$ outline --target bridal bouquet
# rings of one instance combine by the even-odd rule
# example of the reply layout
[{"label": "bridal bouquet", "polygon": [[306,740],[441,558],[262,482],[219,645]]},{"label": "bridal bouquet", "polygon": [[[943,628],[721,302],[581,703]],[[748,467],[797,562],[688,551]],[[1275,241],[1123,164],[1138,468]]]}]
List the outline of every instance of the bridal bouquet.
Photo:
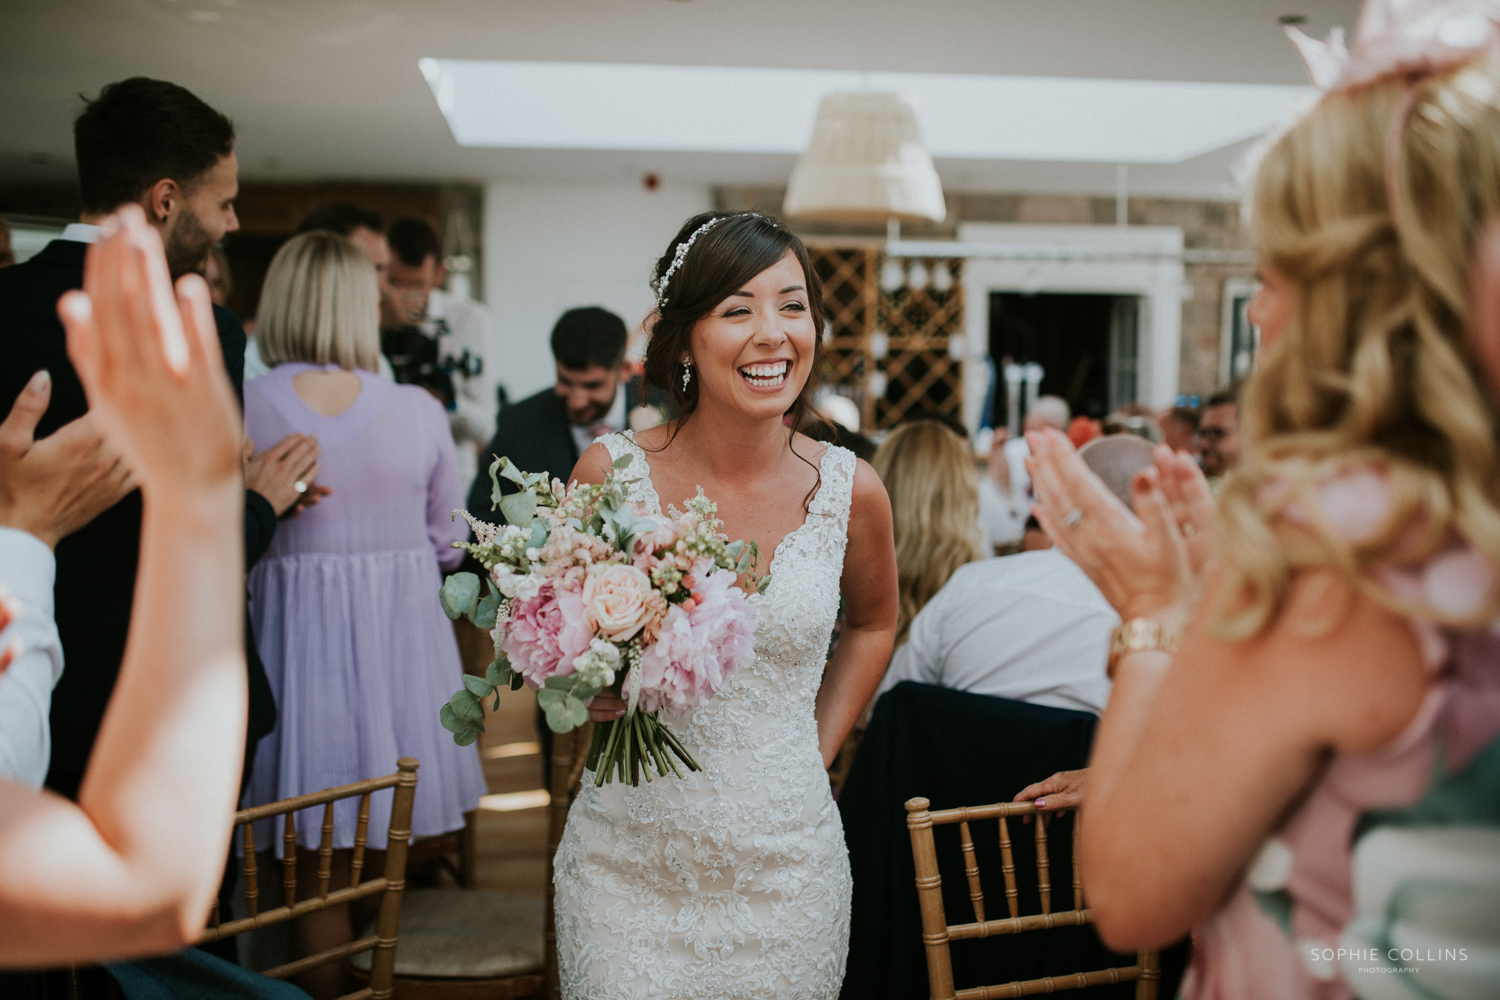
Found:
[{"label": "bridal bouquet", "polygon": [[[444,583],[439,597],[450,619],[464,614],[479,627],[492,629],[495,657],[484,678],[465,675],[464,686],[440,711],[441,722],[461,746],[471,744],[483,730],[481,700],[503,688],[532,687],[552,731],[565,734],[588,721],[587,702],[606,688],[627,700],[626,716],[596,727],[587,762],[600,786],[616,777],[633,785],[659,775],[701,768],[658,715],[664,707],[678,712],[708,702],[734,671],[753,659],[754,611],[735,579],[759,566],[756,543],[725,540],[714,504],[699,491],[683,513],[669,506],[667,516],[637,514],[626,498],[633,481],[619,478],[631,458],[622,456],[599,485],[573,484],[518,470],[504,457],[491,464],[492,496],[507,523],[494,526],[456,510],[474,529],[476,542],[454,544],[469,551],[488,571],[487,595],[474,573],[456,573]],[[516,484],[521,491],[501,497],[500,476]]]}]

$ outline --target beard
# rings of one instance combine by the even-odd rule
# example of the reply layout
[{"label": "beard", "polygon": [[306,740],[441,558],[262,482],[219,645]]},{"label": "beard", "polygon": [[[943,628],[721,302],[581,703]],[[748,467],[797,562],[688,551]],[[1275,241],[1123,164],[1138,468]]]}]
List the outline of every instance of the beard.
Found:
[{"label": "beard", "polygon": [[185,273],[203,273],[206,257],[216,241],[191,211],[183,211],[164,236],[164,250],[171,277],[174,281]]}]

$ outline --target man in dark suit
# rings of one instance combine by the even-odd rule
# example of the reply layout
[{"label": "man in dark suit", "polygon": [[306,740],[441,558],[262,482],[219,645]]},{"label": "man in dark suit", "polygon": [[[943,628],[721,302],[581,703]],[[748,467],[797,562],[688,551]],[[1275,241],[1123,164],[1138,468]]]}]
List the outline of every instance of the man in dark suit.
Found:
[{"label": "man in dark suit", "polygon": [[[487,470],[494,457],[506,457],[524,472],[546,472],[552,477],[567,480],[582,452],[601,435],[626,429],[629,414],[642,398],[624,366],[628,335],[623,319],[600,306],[570,309],[557,320],[550,338],[556,373],[556,384],[500,411],[495,436],[480,457],[480,467],[466,504],[474,517],[491,522],[499,520],[493,509],[491,480]],[[552,735],[539,708],[535,722],[542,749],[544,787],[550,787]],[[509,480],[499,480],[506,494],[517,489]]]},{"label": "man in dark suit", "polygon": [[[38,439],[85,415],[89,406],[67,355],[65,335],[55,308],[64,291],[81,287],[86,248],[98,235],[97,223],[123,202],[137,202],[162,234],[171,276],[201,269],[210,247],[238,227],[232,204],[238,189],[232,123],[181,86],[135,77],[106,87],[75,121],[75,140],[83,211],[79,220],[29,261],[0,271],[0,412],[8,409],[37,370],[46,369],[52,378],[51,403],[35,431]],[[52,752],[47,786],[70,798],[75,797],[124,654],[139,554],[141,495],[134,491],[56,547],[56,620],[64,652],[64,672],[53,693],[50,717]],[[270,449],[248,468],[245,519],[247,566],[268,547],[278,516],[304,492],[293,489],[298,473],[316,461],[316,443],[296,442]],[[275,705],[251,644],[249,749],[275,725]],[[246,334],[232,312],[215,306],[214,313],[228,375],[240,392]]]},{"label": "man in dark suit", "polygon": [[[624,366],[628,330],[620,316],[598,306],[569,309],[557,321],[550,337],[556,372],[555,385],[506,408],[498,416],[495,436],[481,455],[480,469],[468,498],[468,510],[478,519],[495,521],[488,468],[494,457],[505,457],[525,472],[544,472],[566,481],[580,455],[597,437],[626,429],[629,413],[641,402],[641,394]],[[500,480],[506,493],[516,488],[507,480]]]}]

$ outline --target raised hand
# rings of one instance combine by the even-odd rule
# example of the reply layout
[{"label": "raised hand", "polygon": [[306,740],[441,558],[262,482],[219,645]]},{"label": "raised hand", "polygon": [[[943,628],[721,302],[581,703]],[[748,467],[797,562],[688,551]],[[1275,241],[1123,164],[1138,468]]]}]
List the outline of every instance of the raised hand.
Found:
[{"label": "raised hand", "polygon": [[1089,470],[1066,437],[1054,429],[1027,432],[1032,457],[1027,461],[1038,501],[1033,511],[1055,545],[1083,569],[1123,619],[1147,617],[1167,622],[1185,621],[1192,601],[1194,578],[1185,540],[1160,485],[1161,475],[1156,467],[1142,471],[1132,483],[1133,514]]},{"label": "raised hand", "polygon": [[1154,457],[1160,489],[1172,513],[1173,518],[1185,541],[1191,568],[1195,578],[1201,574],[1212,552],[1216,521],[1215,499],[1198,463],[1189,454],[1173,452],[1163,444],[1155,450]]},{"label": "raised hand", "polygon": [[17,398],[8,416],[0,426],[0,524],[29,532],[50,547],[81,528],[133,490],[137,484],[119,450],[107,441],[97,417],[91,413],[71,422],[40,441],[34,440],[35,428],[50,405],[51,376],[44,370],[36,373]]}]

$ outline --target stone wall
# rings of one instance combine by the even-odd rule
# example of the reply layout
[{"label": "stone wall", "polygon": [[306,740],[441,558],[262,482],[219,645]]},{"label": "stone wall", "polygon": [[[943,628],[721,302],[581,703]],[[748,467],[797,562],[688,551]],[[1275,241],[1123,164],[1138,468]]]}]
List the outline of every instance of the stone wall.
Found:
[{"label": "stone wall", "polygon": [[[1252,278],[1254,271],[1239,203],[1134,197],[1128,199],[1128,222],[1132,225],[1176,226],[1183,230],[1186,251],[1179,391],[1189,394],[1208,395],[1219,382],[1219,343],[1225,282],[1233,278]],[[960,222],[989,222],[1066,225],[1109,225],[1117,222],[1115,198],[1090,196],[948,193],[949,216],[943,223],[903,224],[902,235],[911,239],[952,238]],[[780,187],[723,187],[715,190],[715,207],[721,210],[753,211],[779,216],[785,190]],[[883,238],[883,227],[816,224],[794,225],[798,233],[808,239],[850,237]]]}]

